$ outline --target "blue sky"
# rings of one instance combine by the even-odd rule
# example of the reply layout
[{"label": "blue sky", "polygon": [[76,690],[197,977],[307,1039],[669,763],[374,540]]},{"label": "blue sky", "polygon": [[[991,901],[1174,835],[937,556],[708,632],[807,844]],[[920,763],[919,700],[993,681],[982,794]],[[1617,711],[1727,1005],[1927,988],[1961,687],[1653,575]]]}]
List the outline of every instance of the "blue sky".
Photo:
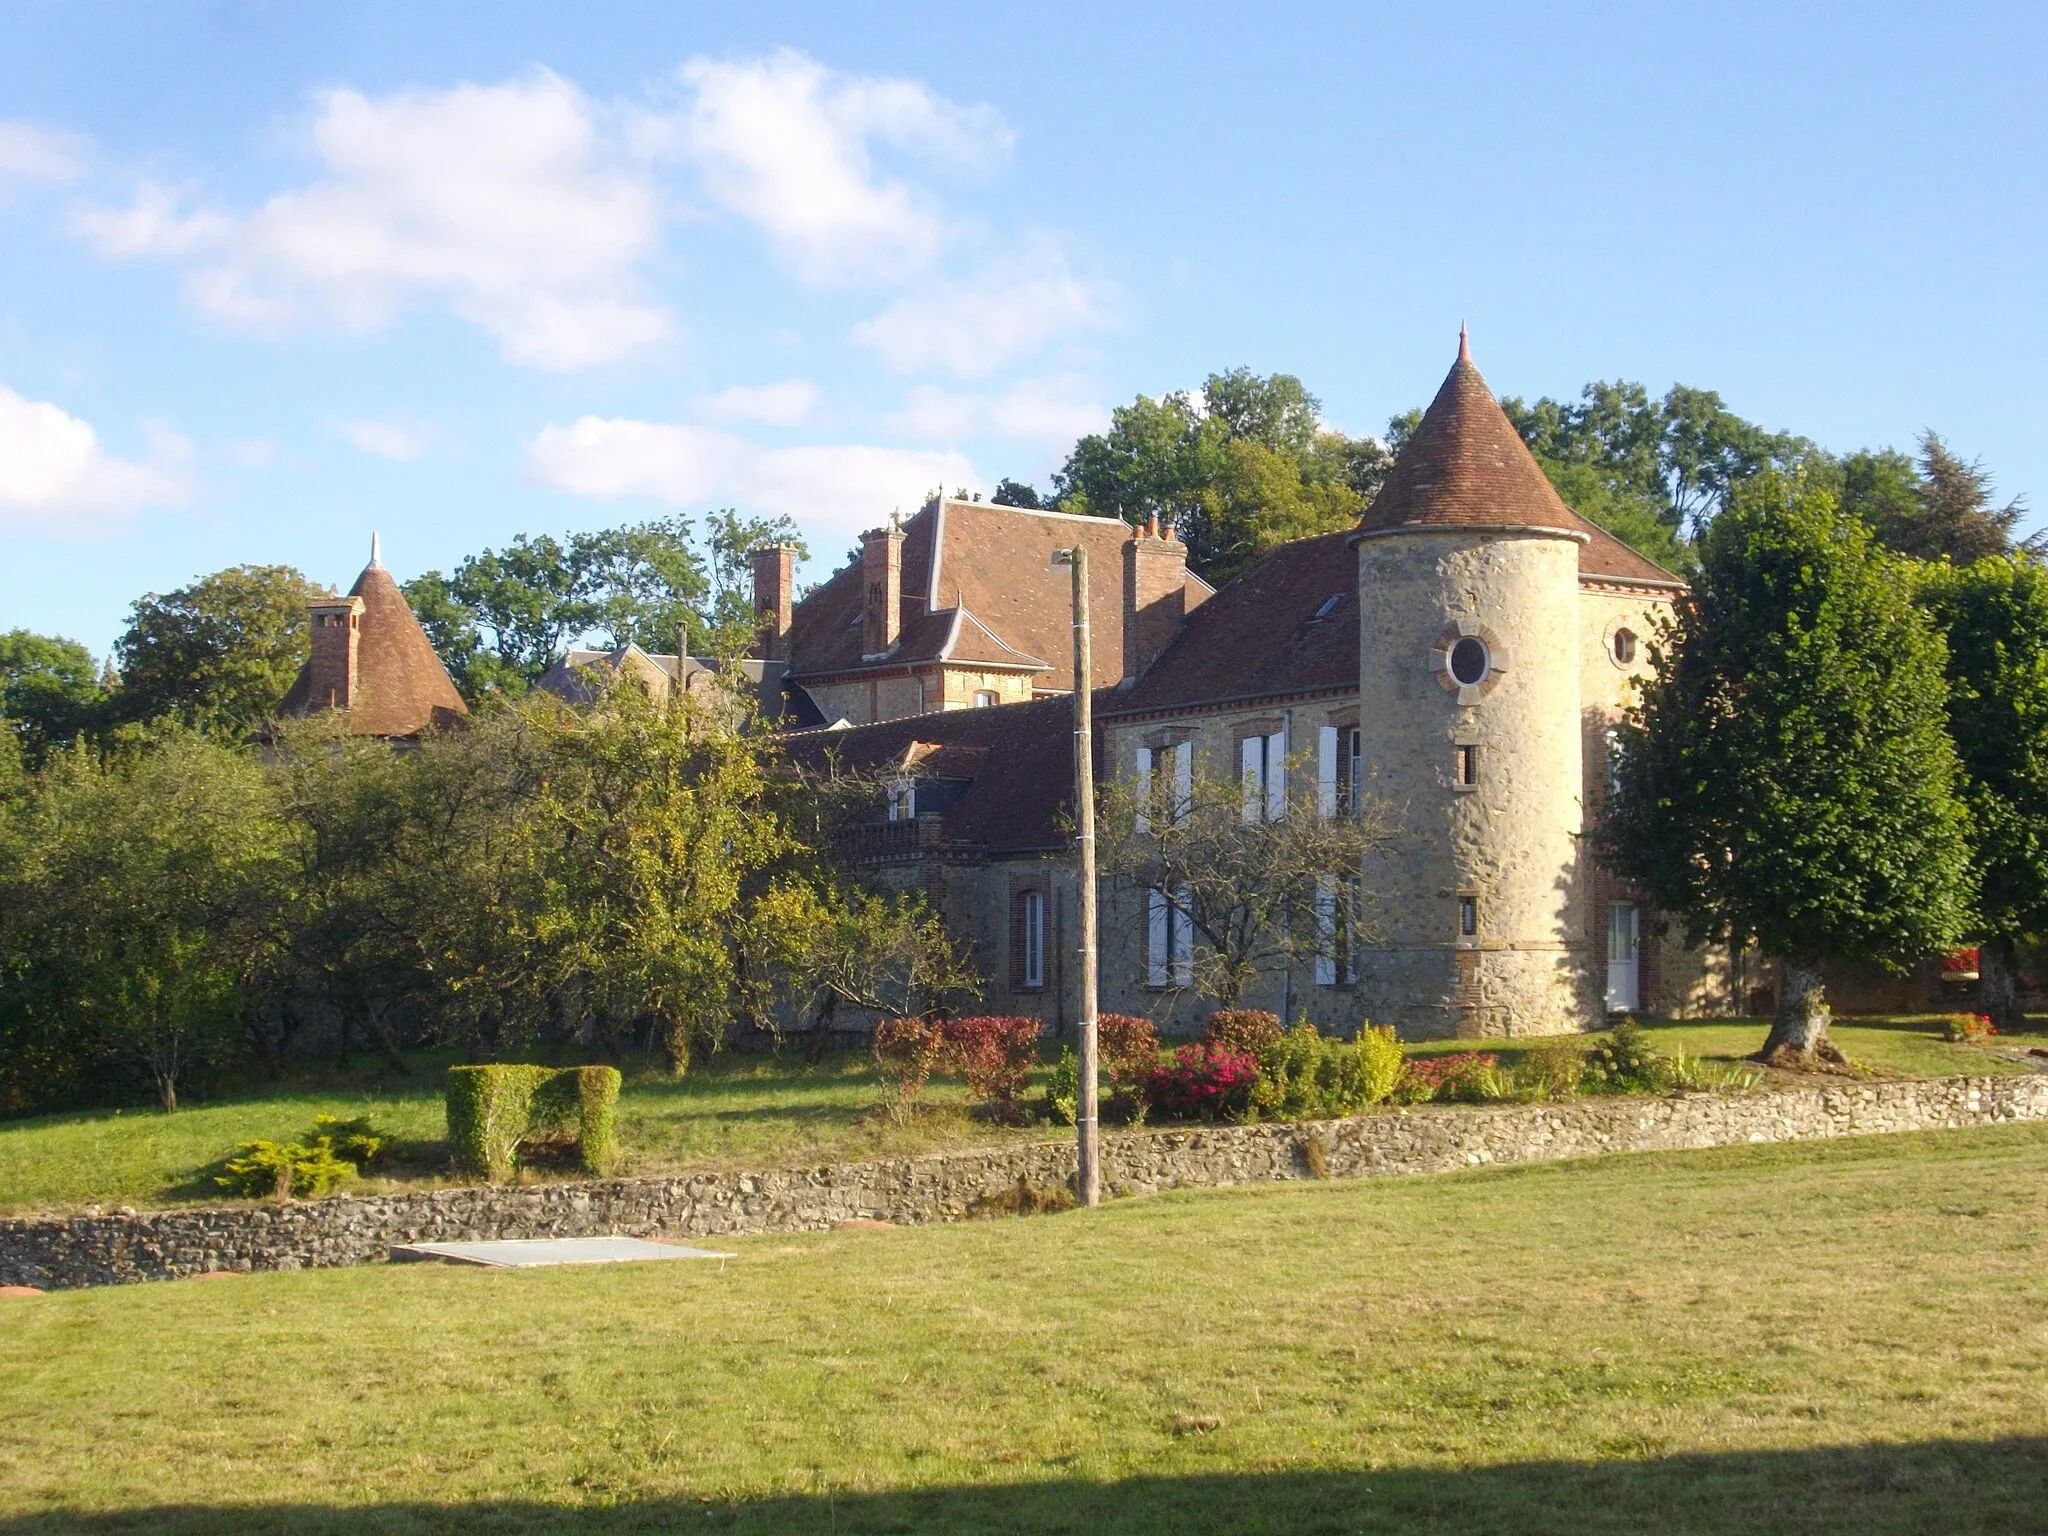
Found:
[{"label": "blue sky", "polygon": [[1498,393],[1571,394],[1594,376],[1716,388],[1744,416],[1842,448],[1910,442],[1927,425],[2048,513],[2039,365],[2044,349],[2044,17],[2040,7],[1360,5],[839,6],[0,3],[0,625],[71,635],[104,652],[134,598],[235,562],[288,562],[327,584],[352,580],[376,528],[401,579],[513,537],[727,505],[796,516],[826,570],[856,534],[941,481],[987,490],[1005,473],[1044,482],[1073,438],[1137,392],[1158,394],[1235,364],[1299,374],[1346,431],[1368,431],[1432,394],[1469,320],[1476,359]]}]

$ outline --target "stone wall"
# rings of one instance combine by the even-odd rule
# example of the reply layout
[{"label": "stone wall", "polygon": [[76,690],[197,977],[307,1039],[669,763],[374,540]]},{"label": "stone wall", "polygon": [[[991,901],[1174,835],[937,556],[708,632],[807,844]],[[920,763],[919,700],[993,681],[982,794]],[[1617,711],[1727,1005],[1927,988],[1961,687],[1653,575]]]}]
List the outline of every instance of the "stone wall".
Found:
[{"label": "stone wall", "polygon": [[[1020,1180],[1042,1189],[1070,1180],[1076,1159],[1071,1141],[1063,1140],[821,1168],[515,1187],[447,1189],[296,1204],[0,1220],[0,1283],[59,1288],[168,1278],[214,1271],[283,1270],[383,1262],[394,1243],[617,1234],[696,1239],[820,1229],[860,1218],[915,1224],[961,1219],[977,1202],[1016,1190]],[[1291,1125],[1224,1126],[1109,1135],[1103,1152],[1107,1185],[1116,1196],[1310,1177],[1390,1175],[1628,1151],[1671,1150],[2048,1119],[2048,1073],[2022,1076],[1827,1086],[1493,1107],[1390,1109],[1347,1120]]]}]

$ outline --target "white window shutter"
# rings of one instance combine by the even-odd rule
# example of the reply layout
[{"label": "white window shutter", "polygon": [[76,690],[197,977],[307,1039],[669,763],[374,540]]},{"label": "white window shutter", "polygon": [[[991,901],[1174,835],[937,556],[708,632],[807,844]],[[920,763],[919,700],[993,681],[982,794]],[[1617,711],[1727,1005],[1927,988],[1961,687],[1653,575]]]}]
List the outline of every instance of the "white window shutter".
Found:
[{"label": "white window shutter", "polygon": [[1335,881],[1328,877],[1318,877],[1315,898],[1317,945],[1315,964],[1315,980],[1318,985],[1333,986],[1339,981],[1337,947],[1337,893]]},{"label": "white window shutter", "polygon": [[1256,823],[1262,814],[1266,791],[1264,749],[1266,738],[1253,736],[1245,738],[1242,744],[1241,755],[1243,787],[1242,820],[1246,823]]},{"label": "white window shutter", "polygon": [[1149,812],[1152,796],[1154,752],[1152,748],[1140,746],[1136,755],[1136,792],[1138,809],[1135,818],[1135,832],[1141,835],[1149,832],[1150,819]]},{"label": "white window shutter", "polygon": [[1147,891],[1146,984],[1152,986],[1168,985],[1170,931],[1168,898],[1163,890],[1154,888]]},{"label": "white window shutter", "polygon": [[1173,812],[1173,820],[1176,824],[1186,820],[1191,813],[1193,797],[1192,786],[1192,741],[1183,741],[1174,747],[1174,786],[1175,802]]},{"label": "white window shutter", "polygon": [[1193,932],[1190,918],[1192,895],[1190,887],[1183,883],[1175,892],[1171,957],[1173,983],[1178,986],[1189,986],[1193,980]]},{"label": "white window shutter", "polygon": [[1319,727],[1317,765],[1318,771],[1317,794],[1318,815],[1327,819],[1335,816],[1338,805],[1339,734],[1337,727],[1326,725]]},{"label": "white window shutter", "polygon": [[1278,821],[1285,816],[1287,796],[1287,781],[1286,770],[1287,742],[1284,730],[1266,737],[1266,777],[1265,814],[1268,821]]}]

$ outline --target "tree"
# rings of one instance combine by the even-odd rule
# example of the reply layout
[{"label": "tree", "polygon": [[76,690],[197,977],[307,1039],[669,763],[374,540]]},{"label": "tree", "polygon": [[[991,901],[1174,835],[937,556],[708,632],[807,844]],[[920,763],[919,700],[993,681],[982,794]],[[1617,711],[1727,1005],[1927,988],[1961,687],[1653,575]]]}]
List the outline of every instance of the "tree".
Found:
[{"label": "tree", "polygon": [[1685,924],[1689,942],[1756,940],[1781,966],[1779,1009],[1762,1054],[1830,1055],[1821,962],[1835,958],[1892,964],[1951,944],[1966,923],[1969,899],[1965,812],[1957,791],[1958,763],[1946,729],[1945,645],[1911,597],[1911,583],[1894,559],[1808,475],[1767,472],[1741,488],[1704,534],[1701,574],[1668,633],[1651,649],[1652,676],[1627,724],[1601,840],[1612,866]]},{"label": "tree", "polygon": [[2019,1024],[2013,971],[2017,941],[2048,932],[2048,572],[2031,556],[1999,556],[1958,568],[1942,564],[1926,573],[1920,588],[1923,600],[1947,636],[1948,726],[1962,765],[1962,791],[1970,812],[1976,909],[1988,1010],[2002,1030]]},{"label": "tree", "polygon": [[[1150,893],[1162,892],[1191,926],[1193,987],[1224,1008],[1233,1008],[1262,977],[1282,974],[1321,955],[1367,943],[1377,925],[1354,883],[1368,855],[1385,849],[1392,841],[1391,824],[1378,801],[1363,797],[1341,814],[1318,814],[1318,807],[1297,799],[1275,820],[1236,778],[1193,768],[1184,787],[1155,783],[1150,794],[1129,778],[1112,779],[1097,792],[1101,874],[1134,898],[1124,905],[1139,923],[1149,922]],[[1314,783],[1313,764],[1306,759],[1290,764],[1290,781]]]},{"label": "tree", "polygon": [[1854,455],[1844,461],[1845,500],[1889,548],[1918,560],[1950,560],[1959,565],[2005,554],[2014,547],[2013,532],[2025,508],[2018,498],[1999,508],[1992,505],[1991,478],[1978,461],[1961,461],[1932,430],[1922,433],[1917,464],[1892,450]]},{"label": "tree", "polygon": [[776,544],[792,546],[798,563],[809,559],[809,548],[793,520],[784,514],[769,518],[742,516],[729,507],[710,514],[706,520],[713,599],[708,617],[711,653],[719,655],[747,655],[753,650],[757,631],[752,596],[752,552]]},{"label": "tree", "polygon": [[1044,506],[1039,493],[1033,485],[1004,476],[999,482],[990,499],[992,504],[1039,510]]},{"label": "tree", "polygon": [[85,647],[72,640],[39,635],[22,628],[0,634],[0,711],[31,767],[40,763],[50,748],[66,744],[99,723],[107,700],[100,670]]},{"label": "tree", "polygon": [[291,567],[244,565],[223,570],[167,594],[149,594],[132,604],[128,628],[114,646],[119,680],[111,708],[119,720],[146,722],[168,714],[187,724],[225,731],[247,730],[273,714],[304,664],[308,647],[308,602],[322,593]]}]

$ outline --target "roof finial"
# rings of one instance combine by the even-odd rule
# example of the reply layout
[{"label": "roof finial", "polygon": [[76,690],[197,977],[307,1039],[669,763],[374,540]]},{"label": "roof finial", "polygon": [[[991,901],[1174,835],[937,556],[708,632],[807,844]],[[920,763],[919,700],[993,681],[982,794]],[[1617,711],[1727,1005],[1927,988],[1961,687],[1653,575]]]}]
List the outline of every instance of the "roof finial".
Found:
[{"label": "roof finial", "polygon": [[381,557],[380,538],[377,532],[373,530],[369,565],[374,568],[381,568]]},{"label": "roof finial", "polygon": [[1468,331],[1465,323],[1461,321],[1458,357],[1458,362],[1471,363]]}]

